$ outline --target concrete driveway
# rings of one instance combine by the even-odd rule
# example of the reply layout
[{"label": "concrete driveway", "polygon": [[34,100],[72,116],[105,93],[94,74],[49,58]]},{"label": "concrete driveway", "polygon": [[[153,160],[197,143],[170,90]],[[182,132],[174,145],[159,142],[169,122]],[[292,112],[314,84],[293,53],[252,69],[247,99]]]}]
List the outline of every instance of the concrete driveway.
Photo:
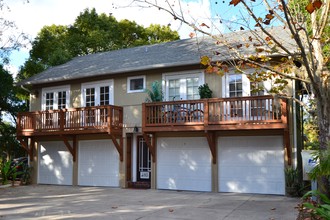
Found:
[{"label": "concrete driveway", "polygon": [[146,190],[124,189],[101,187],[83,187],[39,185],[33,185],[29,186],[21,186],[6,188],[0,188],[0,220],[5,219],[80,219],[143,220],[151,219],[162,220],[176,219],[185,220],[238,220],[242,219],[247,220],[296,220],[298,212],[295,208],[299,202],[299,198],[291,198],[283,196],[260,195],[228,193],[210,193],[179,191],[155,190]]}]

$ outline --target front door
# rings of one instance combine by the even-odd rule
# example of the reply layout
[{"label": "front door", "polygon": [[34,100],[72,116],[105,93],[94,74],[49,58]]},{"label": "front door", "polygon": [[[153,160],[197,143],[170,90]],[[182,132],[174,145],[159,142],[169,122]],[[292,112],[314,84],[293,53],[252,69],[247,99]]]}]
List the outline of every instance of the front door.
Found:
[{"label": "front door", "polygon": [[140,182],[146,182],[150,183],[151,177],[151,155],[148,148],[146,143],[143,137],[142,136],[138,136],[137,138],[138,148],[137,157],[138,155],[137,162],[137,181]]}]

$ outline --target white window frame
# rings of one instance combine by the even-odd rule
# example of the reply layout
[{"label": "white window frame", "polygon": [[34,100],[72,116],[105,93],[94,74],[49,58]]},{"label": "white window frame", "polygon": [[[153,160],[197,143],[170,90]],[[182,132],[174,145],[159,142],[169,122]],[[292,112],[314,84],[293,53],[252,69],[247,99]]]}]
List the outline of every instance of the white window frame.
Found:
[{"label": "white window frame", "polygon": [[[251,96],[251,90],[250,81],[247,76],[248,75],[252,73],[253,73],[254,69],[249,69],[245,71],[247,73],[235,73],[233,70],[225,74],[225,75],[222,81],[222,97],[224,98],[228,98],[229,96],[229,76],[232,75],[241,75],[242,77],[242,97]],[[264,95],[268,95],[267,89],[268,90],[269,90],[271,86],[271,84],[270,80],[268,81],[264,81],[263,83],[264,89],[265,87],[264,94]]]},{"label": "white window frame", "polygon": [[53,104],[54,108],[53,108],[54,110],[58,108],[54,106],[57,106],[58,102],[58,92],[66,91],[66,107],[64,108],[69,108],[70,106],[70,85],[63,85],[65,86],[50,87],[46,88],[42,88],[42,95],[41,108],[42,110],[46,110],[46,93],[54,93],[54,102]]},{"label": "white window frame", "polygon": [[[145,75],[141,75],[139,76],[127,77],[127,93],[133,93],[144,92],[146,88],[146,77]],[[132,90],[130,87],[130,81],[136,79],[140,79],[142,78],[143,80],[143,88],[141,89],[136,90]]]},{"label": "white window frame", "polygon": [[92,82],[84,83],[81,84],[81,105],[82,107],[86,107],[85,93],[87,88],[95,88],[95,106],[98,106],[100,103],[100,97],[99,90],[100,92],[100,87],[105,86],[109,86],[109,104],[112,105],[114,104],[114,91],[113,87],[114,83],[113,80],[106,80],[104,81],[96,81]]},{"label": "white window frame", "polygon": [[[252,96],[251,95],[251,88],[250,81],[247,76],[249,74],[253,73],[254,69],[249,69],[245,71],[247,73],[239,73],[242,77],[242,97]],[[229,72],[224,75],[224,80],[222,80],[222,97],[224,98],[228,98],[230,97],[229,92],[229,76],[232,75],[239,74],[232,71]],[[271,85],[270,79],[269,81],[265,81],[263,82],[263,86],[265,87],[264,91],[264,95],[268,95],[267,89],[268,90],[269,90],[271,86],[270,83]],[[250,104],[252,103],[248,103],[245,107],[250,108]],[[225,109],[230,109],[229,106],[226,106]],[[268,105],[266,105],[266,109],[268,110]],[[246,111],[243,111],[243,115],[244,113]],[[224,110],[224,112],[228,112],[226,111]]]},{"label": "white window frame", "polygon": [[[169,101],[173,101],[171,100],[169,100],[169,80],[179,79],[183,79],[197,77],[199,78],[199,86],[204,84],[205,81],[204,74],[202,71],[183,71],[185,72],[165,73],[162,76],[162,89],[164,92],[164,96],[165,100]],[[186,93],[186,89],[182,89],[182,92],[180,92],[180,97],[177,97],[183,100],[186,100],[187,95]]]}]

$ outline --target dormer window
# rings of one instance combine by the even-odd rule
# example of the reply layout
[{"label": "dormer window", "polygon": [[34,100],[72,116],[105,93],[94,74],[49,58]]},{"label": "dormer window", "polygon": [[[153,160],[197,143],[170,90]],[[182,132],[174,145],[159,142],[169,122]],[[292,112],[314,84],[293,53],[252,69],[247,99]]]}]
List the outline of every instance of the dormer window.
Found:
[{"label": "dormer window", "polygon": [[127,80],[127,93],[144,92],[146,87],[146,77],[144,76],[137,76],[133,77],[128,77]]}]

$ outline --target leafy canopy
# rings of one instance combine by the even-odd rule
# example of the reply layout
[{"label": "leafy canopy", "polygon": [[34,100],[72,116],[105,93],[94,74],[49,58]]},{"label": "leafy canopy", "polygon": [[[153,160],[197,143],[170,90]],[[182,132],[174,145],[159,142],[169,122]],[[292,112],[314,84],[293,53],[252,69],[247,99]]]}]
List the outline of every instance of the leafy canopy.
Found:
[{"label": "leafy canopy", "polygon": [[179,39],[179,35],[176,31],[172,31],[168,26],[152,25],[146,28],[133,21],[125,20],[117,21],[115,17],[111,15],[102,14],[98,14],[95,9],[85,9],[76,19],[73,25],[64,26],[62,25],[56,25],[46,26],[42,28],[33,42],[29,58],[21,68],[18,75],[18,80],[22,80],[43,71],[47,68],[65,63],[74,57],[101,52],[109,51],[149,44],[153,44],[157,43],[170,41]]}]

